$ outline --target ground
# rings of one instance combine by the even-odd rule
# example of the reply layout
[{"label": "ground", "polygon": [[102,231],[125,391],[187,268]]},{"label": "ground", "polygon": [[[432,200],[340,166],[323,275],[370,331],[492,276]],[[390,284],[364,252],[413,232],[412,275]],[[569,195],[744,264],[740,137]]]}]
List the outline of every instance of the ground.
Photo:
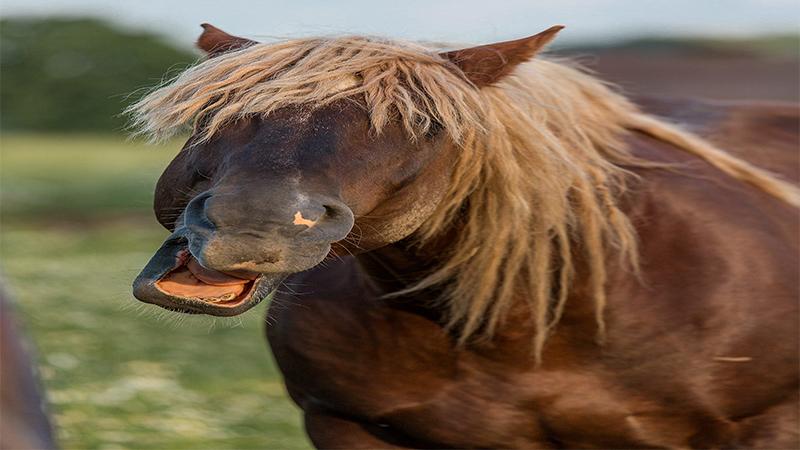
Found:
[{"label": "ground", "polygon": [[301,428],[299,413],[288,398],[263,337],[264,304],[239,318],[219,319],[170,315],[155,307],[141,304],[130,295],[130,283],[167,234],[154,220],[150,207],[153,186],[161,170],[178,149],[178,142],[150,148],[140,143],[125,143],[121,137],[7,135],[0,140],[2,229],[0,255],[5,287],[14,302],[22,323],[38,348],[38,360],[57,427],[58,440],[63,449],[184,449],[310,448]]}]

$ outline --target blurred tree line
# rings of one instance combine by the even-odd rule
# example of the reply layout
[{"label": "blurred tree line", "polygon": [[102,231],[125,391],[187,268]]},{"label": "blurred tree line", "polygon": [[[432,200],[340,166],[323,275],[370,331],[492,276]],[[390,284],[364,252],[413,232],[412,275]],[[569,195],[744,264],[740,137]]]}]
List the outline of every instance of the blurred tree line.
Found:
[{"label": "blurred tree line", "polygon": [[[127,29],[97,19],[81,18],[0,18],[0,131],[122,131],[127,120],[119,114],[124,108],[166,77],[173,77],[199,57],[190,50],[176,47],[155,34]],[[796,69],[799,40],[797,34],[749,39],[672,38],[652,37],[622,42],[580,45],[560,48],[565,54],[603,54],[608,52],[633,51],[641,54],[644,62],[656,55],[741,55],[782,57],[791,58],[790,65]]]},{"label": "blurred tree line", "polygon": [[143,90],[159,83],[164,76],[174,75],[197,59],[197,54],[171,45],[162,38],[151,33],[126,30],[96,19],[34,18],[8,18],[0,20],[0,130],[46,131],[121,131],[125,126],[126,118],[120,116],[121,110],[140,96]]}]

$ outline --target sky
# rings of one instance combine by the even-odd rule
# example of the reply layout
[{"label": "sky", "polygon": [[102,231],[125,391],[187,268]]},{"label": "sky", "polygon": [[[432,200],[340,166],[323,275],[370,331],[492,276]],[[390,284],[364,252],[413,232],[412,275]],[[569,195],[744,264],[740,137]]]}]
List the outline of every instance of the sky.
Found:
[{"label": "sky", "polygon": [[784,32],[798,32],[800,28],[800,0],[460,0],[295,0],[291,1],[233,0],[0,0],[0,12],[3,16],[24,15],[86,15],[102,17],[131,27],[151,29],[173,38],[180,44],[190,45],[200,32],[199,23],[209,22],[233,34],[262,40],[323,34],[358,33],[421,40],[460,43],[482,43],[531,35],[557,23],[567,27],[560,35],[561,42],[609,41],[650,34],[678,35],[740,36]]}]

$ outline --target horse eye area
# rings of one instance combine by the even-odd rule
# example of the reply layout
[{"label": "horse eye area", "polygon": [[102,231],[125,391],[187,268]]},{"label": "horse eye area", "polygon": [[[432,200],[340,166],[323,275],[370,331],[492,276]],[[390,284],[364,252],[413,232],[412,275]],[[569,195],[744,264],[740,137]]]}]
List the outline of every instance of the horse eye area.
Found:
[{"label": "horse eye area", "polygon": [[187,250],[178,255],[178,265],[155,283],[156,287],[163,292],[175,296],[193,299],[221,306],[237,306],[247,299],[255,284],[256,278],[243,278],[203,267]]}]

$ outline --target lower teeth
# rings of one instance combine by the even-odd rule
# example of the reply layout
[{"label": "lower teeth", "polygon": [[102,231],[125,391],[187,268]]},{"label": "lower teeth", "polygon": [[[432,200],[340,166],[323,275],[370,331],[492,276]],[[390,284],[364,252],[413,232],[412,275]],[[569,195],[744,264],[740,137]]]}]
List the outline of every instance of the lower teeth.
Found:
[{"label": "lower teeth", "polygon": [[229,294],[224,296],[206,299],[204,300],[213,303],[218,303],[230,301],[235,299],[237,297],[233,294]]}]

